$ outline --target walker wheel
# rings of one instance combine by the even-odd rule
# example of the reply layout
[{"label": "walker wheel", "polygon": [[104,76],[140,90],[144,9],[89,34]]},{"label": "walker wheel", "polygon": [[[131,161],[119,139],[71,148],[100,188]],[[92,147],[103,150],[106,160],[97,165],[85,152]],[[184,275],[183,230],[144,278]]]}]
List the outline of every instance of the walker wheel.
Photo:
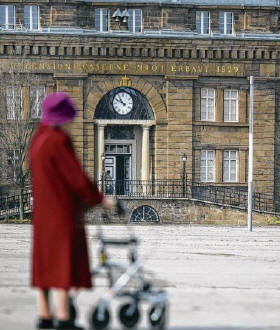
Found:
[{"label": "walker wheel", "polygon": [[91,315],[90,316],[90,324],[92,329],[101,330],[105,329],[108,325],[110,321],[110,314],[108,309],[106,308],[105,307],[104,312],[101,311],[99,306],[97,306],[93,311]]},{"label": "walker wheel", "polygon": [[127,303],[129,304],[125,304],[120,308],[119,313],[119,318],[122,325],[128,329],[133,328],[138,323],[140,315],[138,307],[136,303]]},{"label": "walker wheel", "polygon": [[149,319],[152,329],[162,330],[165,329],[166,323],[166,306],[164,305],[165,306],[153,305],[149,313]]},{"label": "walker wheel", "polygon": [[77,315],[77,311],[72,298],[70,296],[69,301],[68,307],[69,309],[69,316],[70,320],[74,323],[75,319],[76,321]]}]

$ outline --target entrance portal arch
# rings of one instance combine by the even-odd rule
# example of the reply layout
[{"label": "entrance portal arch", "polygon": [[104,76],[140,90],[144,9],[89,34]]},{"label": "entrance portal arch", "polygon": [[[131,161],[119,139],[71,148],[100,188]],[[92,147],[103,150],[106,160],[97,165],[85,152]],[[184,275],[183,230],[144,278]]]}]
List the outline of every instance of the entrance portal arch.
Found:
[{"label": "entrance portal arch", "polygon": [[130,192],[132,180],[149,180],[150,176],[150,127],[155,125],[154,114],[152,108],[144,95],[135,89],[128,87],[117,87],[104,95],[97,105],[94,118],[97,128],[96,156],[98,168],[98,178],[102,180],[104,190],[108,193],[126,194]]},{"label": "entrance portal arch", "polygon": [[[129,77],[130,83],[129,87],[141,93],[147,100],[152,110],[154,115],[154,119],[158,122],[167,122],[167,108],[165,103],[161,95],[158,91],[148,80],[137,77]],[[109,77],[111,78],[104,77],[101,82],[99,76],[99,81],[92,81],[89,88],[89,92],[87,96],[85,111],[85,118],[89,119],[93,119],[99,102],[108,92],[117,88],[122,87],[120,83],[120,77]]]}]

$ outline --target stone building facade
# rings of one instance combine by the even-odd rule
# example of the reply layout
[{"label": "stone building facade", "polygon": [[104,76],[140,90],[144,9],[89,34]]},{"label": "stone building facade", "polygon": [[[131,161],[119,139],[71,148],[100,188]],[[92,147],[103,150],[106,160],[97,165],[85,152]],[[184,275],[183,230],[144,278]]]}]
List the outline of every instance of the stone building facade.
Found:
[{"label": "stone building facade", "polygon": [[[32,92],[38,98],[42,93],[36,92],[36,88],[43,88],[45,93],[56,91],[68,91],[74,98],[80,114],[72,131],[77,152],[91,178],[100,179],[104,169],[112,180],[148,180],[181,179],[182,171],[182,153],[187,155],[186,170],[188,180],[212,185],[246,187],[248,166],[249,98],[249,78],[252,74],[255,79],[254,118],[254,191],[268,194],[274,198],[280,198],[279,176],[280,146],[279,142],[280,50],[280,8],[278,2],[273,0],[232,1],[226,6],[223,1],[152,0],[140,1],[89,1],[52,1],[42,0],[36,1],[0,0],[0,64],[2,76],[11,71],[19,72],[23,75],[34,76],[35,86],[22,83],[21,90],[22,106],[26,116],[30,116],[32,105]],[[2,97],[0,112],[2,121],[7,120],[8,103]]]}]

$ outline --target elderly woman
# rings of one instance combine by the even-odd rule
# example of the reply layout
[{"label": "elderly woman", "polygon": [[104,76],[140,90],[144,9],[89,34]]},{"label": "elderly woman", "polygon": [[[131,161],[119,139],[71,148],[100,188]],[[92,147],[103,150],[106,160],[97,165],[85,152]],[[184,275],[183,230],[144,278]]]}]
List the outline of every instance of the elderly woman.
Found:
[{"label": "elderly woman", "polygon": [[[100,203],[103,208],[112,208],[115,204],[115,200],[105,198],[98,190],[96,185],[92,183],[83,171],[74,151],[70,137],[67,133],[77,113],[74,103],[66,93],[58,92],[47,95],[42,104],[42,117],[40,125],[31,142],[29,157],[34,199],[33,210],[33,235],[32,258],[32,286],[38,288],[38,316],[37,329],[81,329],[70,320],[68,308],[69,297],[68,293],[71,288],[91,288],[91,282],[86,237],[83,216],[83,210],[86,205],[92,207]],[[55,289],[55,319],[52,319],[48,298],[50,289]]]}]

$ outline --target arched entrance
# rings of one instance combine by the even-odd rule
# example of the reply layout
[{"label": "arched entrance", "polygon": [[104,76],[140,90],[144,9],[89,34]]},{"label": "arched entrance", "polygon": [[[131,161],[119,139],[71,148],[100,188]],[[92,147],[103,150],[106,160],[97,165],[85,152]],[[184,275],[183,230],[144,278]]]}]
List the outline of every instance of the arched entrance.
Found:
[{"label": "arched entrance", "polygon": [[95,122],[97,126],[96,152],[97,166],[97,178],[103,182],[103,190],[108,194],[112,193],[120,195],[127,194],[131,191],[131,182],[137,180],[149,180],[150,176],[150,127],[155,124],[153,111],[145,96],[138,91],[128,87],[119,87],[110,91],[101,99],[96,108],[95,115]]}]

